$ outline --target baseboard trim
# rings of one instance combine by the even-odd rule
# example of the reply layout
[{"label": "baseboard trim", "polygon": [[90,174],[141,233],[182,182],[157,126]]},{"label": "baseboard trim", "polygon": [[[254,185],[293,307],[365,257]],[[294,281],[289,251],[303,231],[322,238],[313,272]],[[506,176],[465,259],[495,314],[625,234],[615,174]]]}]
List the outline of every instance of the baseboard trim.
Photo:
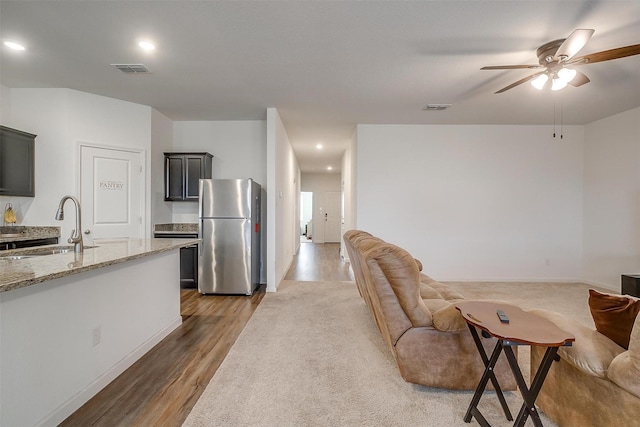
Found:
[{"label": "baseboard trim", "polygon": [[286,276],[287,273],[292,266],[293,265],[294,257],[291,257],[288,264],[284,270],[282,276],[277,280],[276,281],[277,285],[273,286],[269,286],[269,284],[267,284],[266,292],[270,293],[273,292],[277,292],[277,289]]},{"label": "baseboard trim", "polygon": [[463,283],[468,282],[479,283],[483,282],[500,283],[514,283],[518,282],[525,283],[581,283],[615,292],[619,292],[621,290],[609,284],[576,278],[516,278],[518,279],[510,278],[492,278],[472,279],[466,278],[462,279],[448,278],[447,280],[439,280],[444,283],[449,282],[458,282]]},{"label": "baseboard trim", "polygon": [[536,283],[547,283],[551,282],[560,283],[586,283],[583,279],[575,278],[512,278],[508,277],[490,278],[477,278],[473,279],[469,278],[457,278],[453,278],[439,279],[439,281],[446,282],[503,282],[508,283],[513,282]]},{"label": "baseboard trim", "polygon": [[582,280],[582,284],[583,283],[596,287],[597,287],[618,293],[620,293],[620,288],[617,288],[612,285],[604,283],[602,283],[594,281],[586,280]]},{"label": "baseboard trim", "polygon": [[40,426],[57,426],[120,375],[163,339],[181,325],[182,319],[180,315],[168,325],[162,329],[130,353],[75,395],[56,409],[36,425]]}]

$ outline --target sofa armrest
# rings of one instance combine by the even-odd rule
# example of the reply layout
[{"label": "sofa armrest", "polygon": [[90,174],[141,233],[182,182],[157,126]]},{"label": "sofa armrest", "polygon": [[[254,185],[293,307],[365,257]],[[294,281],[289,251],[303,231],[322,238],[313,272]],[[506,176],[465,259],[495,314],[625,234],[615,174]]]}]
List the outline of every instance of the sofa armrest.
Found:
[{"label": "sofa armrest", "polygon": [[460,312],[460,311],[455,308],[455,305],[445,301],[445,306],[432,313],[433,326],[438,330],[444,332],[450,332],[457,333],[462,332],[468,329],[467,324]]},{"label": "sofa armrest", "polygon": [[566,346],[560,347],[558,354],[560,357],[584,373],[601,378],[606,379],[608,370],[612,360],[625,351],[625,349],[619,346],[614,342],[605,336],[581,323],[555,312],[539,309],[530,310],[530,311],[555,323],[558,327],[574,335],[575,339],[572,346]]}]

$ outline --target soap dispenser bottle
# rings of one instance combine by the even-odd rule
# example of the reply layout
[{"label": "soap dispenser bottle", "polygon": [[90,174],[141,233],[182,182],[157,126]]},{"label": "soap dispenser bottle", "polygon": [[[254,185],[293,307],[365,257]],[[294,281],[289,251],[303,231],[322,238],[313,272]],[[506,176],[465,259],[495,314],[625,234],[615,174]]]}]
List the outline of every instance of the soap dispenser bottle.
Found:
[{"label": "soap dispenser bottle", "polygon": [[7,225],[14,225],[17,221],[16,216],[11,203],[7,203],[5,207],[4,216],[4,223]]}]

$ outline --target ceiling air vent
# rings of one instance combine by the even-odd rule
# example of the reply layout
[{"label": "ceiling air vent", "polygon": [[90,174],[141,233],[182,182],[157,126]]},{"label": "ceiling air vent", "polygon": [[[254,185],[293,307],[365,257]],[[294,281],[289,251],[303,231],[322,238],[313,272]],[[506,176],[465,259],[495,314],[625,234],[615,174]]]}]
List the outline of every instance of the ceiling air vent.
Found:
[{"label": "ceiling air vent", "polygon": [[429,111],[441,111],[445,110],[450,107],[451,107],[452,104],[428,104],[422,108],[424,109],[422,110]]},{"label": "ceiling air vent", "polygon": [[125,73],[137,74],[152,73],[145,65],[141,64],[110,64],[119,70]]}]

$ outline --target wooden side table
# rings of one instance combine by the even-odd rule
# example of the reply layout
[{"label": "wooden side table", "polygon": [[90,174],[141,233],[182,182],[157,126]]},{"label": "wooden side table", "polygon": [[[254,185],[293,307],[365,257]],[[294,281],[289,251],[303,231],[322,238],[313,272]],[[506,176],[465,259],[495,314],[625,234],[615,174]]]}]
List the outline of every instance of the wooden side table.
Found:
[{"label": "wooden side table", "polygon": [[[515,421],[513,426],[523,426],[530,415],[536,427],[541,427],[542,423],[535,407],[535,401],[560,346],[570,346],[576,337],[559,328],[552,322],[540,316],[524,311],[519,307],[503,303],[476,301],[464,301],[455,305],[466,321],[484,363],[485,369],[464,418],[468,424],[474,416],[482,427],[491,427],[479,410],[477,406],[489,380],[491,380],[506,417],[509,421],[513,419],[493,371],[501,352],[504,351],[523,398],[524,402]],[[529,388],[526,384],[512,347],[520,345],[532,345],[548,347]],[[491,356],[487,357],[478,334],[479,329],[485,337],[492,336],[498,339]],[[509,323],[502,323],[497,315],[497,310],[503,310],[509,319]]]}]

